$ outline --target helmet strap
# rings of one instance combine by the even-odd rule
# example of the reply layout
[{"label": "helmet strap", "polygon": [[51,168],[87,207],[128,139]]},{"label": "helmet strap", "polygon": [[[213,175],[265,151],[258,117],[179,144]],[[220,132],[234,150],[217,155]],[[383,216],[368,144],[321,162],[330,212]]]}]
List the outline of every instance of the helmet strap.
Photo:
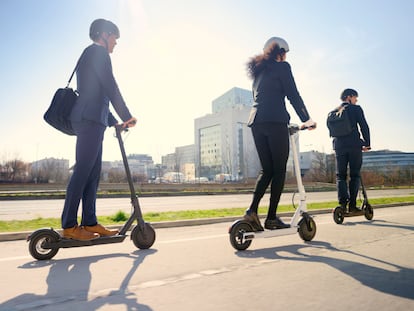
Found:
[{"label": "helmet strap", "polygon": [[101,33],[100,39],[102,40],[105,45],[106,50],[109,52],[108,49],[109,46],[108,41],[103,35],[103,33]]}]

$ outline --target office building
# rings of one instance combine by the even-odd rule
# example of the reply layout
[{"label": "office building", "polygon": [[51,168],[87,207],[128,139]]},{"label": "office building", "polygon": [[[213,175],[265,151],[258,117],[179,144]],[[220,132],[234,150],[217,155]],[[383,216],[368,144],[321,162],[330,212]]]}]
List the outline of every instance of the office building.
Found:
[{"label": "office building", "polygon": [[363,170],[375,171],[385,173],[389,173],[396,170],[407,170],[412,171],[414,168],[414,153],[409,153],[397,151],[383,150],[379,150],[377,151],[363,152]]},{"label": "office building", "polygon": [[236,181],[257,176],[260,166],[253,140],[250,128],[247,127],[247,122],[253,101],[252,96],[250,91],[238,88],[233,88],[219,97],[212,102],[212,113],[202,117],[195,119],[194,125],[195,137],[195,163],[196,177],[206,177],[210,180],[214,180],[216,175],[225,174],[230,175],[230,179]]}]

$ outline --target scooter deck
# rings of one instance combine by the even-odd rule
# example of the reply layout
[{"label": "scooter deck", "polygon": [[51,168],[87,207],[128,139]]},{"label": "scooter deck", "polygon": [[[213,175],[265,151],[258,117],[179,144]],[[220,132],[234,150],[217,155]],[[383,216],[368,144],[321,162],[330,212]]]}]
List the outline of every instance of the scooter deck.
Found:
[{"label": "scooter deck", "polygon": [[343,216],[346,217],[360,216],[365,215],[365,210],[360,210],[353,212],[349,212],[343,213]]},{"label": "scooter deck", "polygon": [[45,249],[66,248],[75,247],[90,246],[104,244],[118,243],[123,242],[127,235],[116,235],[112,236],[106,236],[100,237],[96,239],[83,241],[64,238],[63,237],[59,240],[55,242],[48,242],[46,240],[42,246]]},{"label": "scooter deck", "polygon": [[246,240],[251,240],[257,237],[266,238],[285,235],[294,234],[298,231],[298,227],[292,227],[288,228],[271,230],[259,231],[245,232],[242,237]]}]

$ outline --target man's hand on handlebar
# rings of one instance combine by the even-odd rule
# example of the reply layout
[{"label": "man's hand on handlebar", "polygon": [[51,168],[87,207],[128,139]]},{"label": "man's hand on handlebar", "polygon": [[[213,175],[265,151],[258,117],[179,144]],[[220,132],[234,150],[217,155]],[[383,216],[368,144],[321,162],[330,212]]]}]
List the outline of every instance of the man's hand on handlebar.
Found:
[{"label": "man's hand on handlebar", "polygon": [[306,129],[311,130],[312,130],[316,129],[317,125],[318,124],[311,119],[310,119],[308,120],[302,124],[301,129],[302,130]]},{"label": "man's hand on handlebar", "polygon": [[137,121],[138,120],[134,117],[131,118],[123,123],[122,124],[122,128],[127,128],[134,127],[136,125]]}]

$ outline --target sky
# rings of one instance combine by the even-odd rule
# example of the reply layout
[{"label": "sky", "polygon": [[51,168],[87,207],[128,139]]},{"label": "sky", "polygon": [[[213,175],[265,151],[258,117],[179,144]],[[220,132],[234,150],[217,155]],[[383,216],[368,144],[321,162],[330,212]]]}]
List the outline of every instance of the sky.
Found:
[{"label": "sky", "polygon": [[[2,48],[0,53],[0,91],[2,95],[0,109],[0,163],[16,159],[30,162],[49,157],[69,159],[74,164],[75,138],[60,133],[45,123],[43,116],[57,88],[64,87],[81,53],[91,42],[88,35],[90,23],[97,18],[109,19],[118,25],[121,36],[111,56],[114,74],[122,94],[131,112],[138,120],[137,126],[130,131],[125,138],[126,153],[149,154],[157,164],[161,162],[161,156],[174,152],[176,147],[194,144],[194,119],[210,114],[212,101],[234,87],[251,90],[251,82],[246,73],[246,62],[253,56],[261,53],[265,41],[272,36],[283,37],[289,44],[290,50],[287,55],[298,89],[313,120],[319,124],[317,130],[301,132],[300,151],[316,150],[327,153],[333,152],[326,124],[326,114],[340,103],[339,96],[344,88],[355,88],[359,93],[359,101],[370,127],[372,150],[395,150],[414,153],[414,128],[411,90],[414,86],[414,43],[412,39],[414,2],[405,0],[386,1],[382,0],[283,0],[213,0],[205,1],[183,0],[76,0],[66,1],[44,0],[0,0],[0,23]],[[103,159],[109,161],[122,159],[112,128],[108,128],[105,134]],[[292,123],[301,122],[287,100]],[[71,85],[76,87],[76,78]]]}]

